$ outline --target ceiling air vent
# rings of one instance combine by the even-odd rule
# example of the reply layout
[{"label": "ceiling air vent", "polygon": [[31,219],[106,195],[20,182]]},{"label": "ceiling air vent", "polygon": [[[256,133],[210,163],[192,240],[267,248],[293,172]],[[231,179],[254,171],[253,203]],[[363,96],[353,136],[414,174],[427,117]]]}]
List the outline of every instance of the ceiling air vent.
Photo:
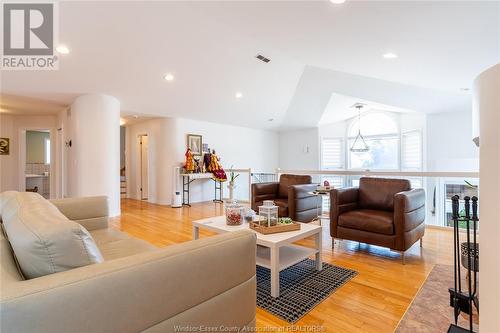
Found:
[{"label": "ceiling air vent", "polygon": [[258,59],[264,62],[265,63],[269,63],[271,60],[270,59],[263,56],[259,54],[255,57]]}]

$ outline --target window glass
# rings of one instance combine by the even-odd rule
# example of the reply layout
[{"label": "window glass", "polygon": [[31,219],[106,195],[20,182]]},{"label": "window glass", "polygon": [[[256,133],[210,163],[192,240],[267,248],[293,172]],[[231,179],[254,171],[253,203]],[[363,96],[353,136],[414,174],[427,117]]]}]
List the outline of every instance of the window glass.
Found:
[{"label": "window glass", "polygon": [[[352,169],[360,169],[364,170],[368,169],[373,170],[395,170],[399,169],[399,139],[397,135],[392,135],[392,136],[372,138],[365,138],[365,140],[370,149],[366,152],[353,152],[349,151],[350,167]],[[354,141],[354,137],[349,140],[349,147],[351,147]]]}]

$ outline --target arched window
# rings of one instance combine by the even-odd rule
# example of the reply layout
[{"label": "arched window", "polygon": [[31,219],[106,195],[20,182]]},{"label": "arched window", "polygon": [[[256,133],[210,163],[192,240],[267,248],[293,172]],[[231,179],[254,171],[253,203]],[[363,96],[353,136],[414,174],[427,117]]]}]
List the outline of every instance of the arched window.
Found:
[{"label": "arched window", "polygon": [[[373,170],[397,170],[400,168],[399,163],[399,126],[397,121],[392,117],[387,114],[378,112],[363,114],[360,120],[356,117],[348,128],[347,134],[349,169]],[[351,152],[350,149],[359,130],[361,125],[361,133],[369,147],[369,151],[365,152]]]},{"label": "arched window", "polygon": [[[371,136],[391,134],[398,134],[399,130],[399,127],[397,123],[392,117],[388,115],[383,113],[378,112],[376,113],[369,113],[361,117],[361,128],[363,137]],[[358,133],[360,122],[357,117],[352,121],[349,130],[348,137],[355,137]]]}]

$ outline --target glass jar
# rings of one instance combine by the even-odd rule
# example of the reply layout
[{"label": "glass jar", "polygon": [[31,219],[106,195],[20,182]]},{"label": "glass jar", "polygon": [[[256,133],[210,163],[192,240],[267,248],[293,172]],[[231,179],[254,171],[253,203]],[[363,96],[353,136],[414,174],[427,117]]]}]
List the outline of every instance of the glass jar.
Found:
[{"label": "glass jar", "polygon": [[235,202],[232,203],[227,205],[225,210],[226,218],[226,224],[229,225],[235,226],[236,225],[240,225],[243,223],[244,219],[244,206],[240,205]]}]

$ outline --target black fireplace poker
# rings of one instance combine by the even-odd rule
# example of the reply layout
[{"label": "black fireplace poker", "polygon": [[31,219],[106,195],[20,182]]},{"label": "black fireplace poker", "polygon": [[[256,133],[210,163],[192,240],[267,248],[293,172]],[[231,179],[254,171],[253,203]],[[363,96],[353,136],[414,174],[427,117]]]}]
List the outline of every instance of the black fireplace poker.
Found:
[{"label": "black fireplace poker", "polygon": [[[456,195],[451,198],[452,202],[452,212],[454,239],[454,288],[449,288],[450,298],[450,304],[454,309],[454,324],[450,325],[448,332],[473,332],[473,308],[474,306],[479,314],[479,302],[477,294],[477,273],[479,268],[478,247],[476,240],[477,222],[479,221],[477,212],[478,208],[478,197],[464,197],[464,215],[460,216],[460,207],[459,196]],[[458,318],[461,312],[468,314],[469,320],[469,325],[468,329],[458,326]],[[462,290],[461,269],[462,264],[467,270],[467,292]],[[459,228],[460,222],[465,222],[466,239],[466,243],[460,243],[460,232]],[[471,243],[471,221],[472,227],[473,240]],[[472,202],[472,216],[471,213],[471,200]],[[472,279],[475,283],[472,287]]]}]

